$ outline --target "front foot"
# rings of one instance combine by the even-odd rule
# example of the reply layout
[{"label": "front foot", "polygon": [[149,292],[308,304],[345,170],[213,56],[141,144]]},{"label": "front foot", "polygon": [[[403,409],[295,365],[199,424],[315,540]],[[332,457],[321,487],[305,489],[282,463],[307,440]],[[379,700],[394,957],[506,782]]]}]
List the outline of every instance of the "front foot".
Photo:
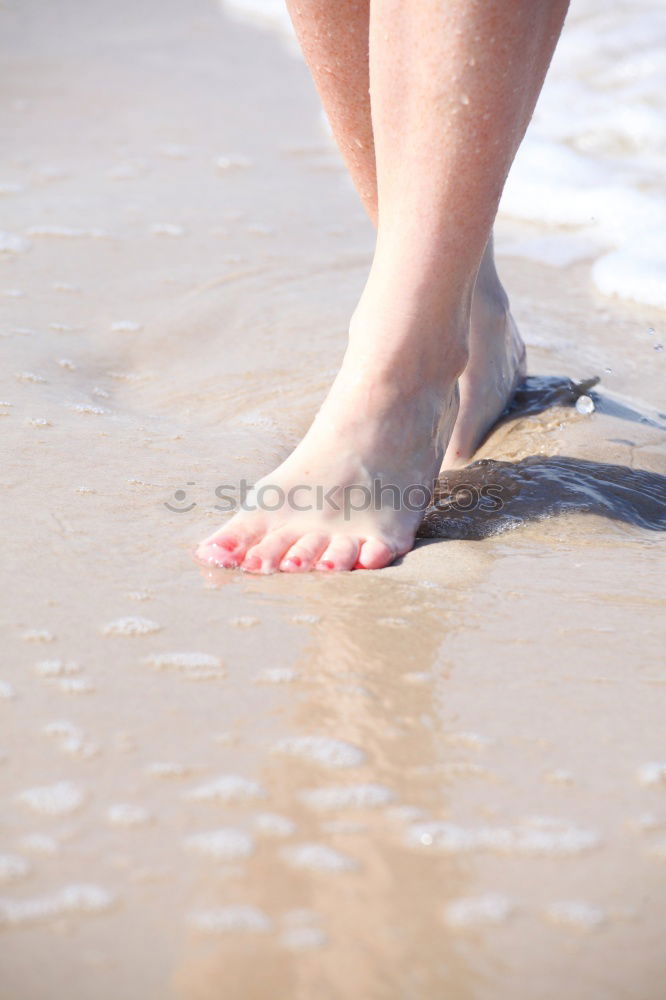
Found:
[{"label": "front foot", "polygon": [[360,379],[356,373],[351,377],[343,369],[304,440],[276,471],[256,484],[243,508],[221,529],[199,544],[195,557],[208,567],[236,568],[256,574],[346,571],[357,569],[381,569],[413,547],[416,531],[428,502],[457,413],[458,393],[455,376],[444,389],[425,388],[416,395],[403,391],[400,378]]}]

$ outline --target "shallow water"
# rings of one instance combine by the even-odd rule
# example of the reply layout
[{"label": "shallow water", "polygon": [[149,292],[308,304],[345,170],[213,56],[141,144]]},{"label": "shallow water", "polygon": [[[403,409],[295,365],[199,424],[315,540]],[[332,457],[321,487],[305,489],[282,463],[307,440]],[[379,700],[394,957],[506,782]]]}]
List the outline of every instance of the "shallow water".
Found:
[{"label": "shallow water", "polygon": [[[560,268],[512,256],[501,261],[534,374],[470,468],[446,477],[449,491],[465,482],[506,487],[505,509],[428,516],[417,550],[383,573],[260,579],[196,567],[189,551],[221,519],[215,487],[264,474],[289,451],[312,417],[344,348],[346,324],[367,269],[373,236],[318,125],[318,107],[301,63],[282,54],[270,35],[230,23],[212,3],[35,4],[31,0],[2,11],[8,99],[0,125],[15,138],[3,181],[4,224],[14,237],[0,257],[1,427],[4,435],[2,663],[0,667],[0,995],[16,998],[257,998],[531,998],[657,997],[663,974],[666,747],[662,730],[666,693],[661,620],[664,456],[662,313],[603,300],[591,287],[584,260]],[[525,233],[504,222],[499,238],[510,243]],[[593,412],[575,408],[581,395],[593,399]]]}]

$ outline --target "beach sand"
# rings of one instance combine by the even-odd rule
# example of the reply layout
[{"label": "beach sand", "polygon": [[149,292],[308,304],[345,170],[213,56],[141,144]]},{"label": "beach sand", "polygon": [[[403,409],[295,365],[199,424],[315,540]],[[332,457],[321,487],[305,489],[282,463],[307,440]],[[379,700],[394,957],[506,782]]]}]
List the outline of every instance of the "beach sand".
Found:
[{"label": "beach sand", "polygon": [[[495,431],[476,457],[502,463],[457,473],[457,486],[498,482],[507,488],[503,509],[429,517],[416,550],[384,572],[259,578],[197,567],[190,549],[221,520],[215,489],[265,474],[290,451],[309,423],[342,356],[347,322],[371,259],[372,233],[327,136],[306,70],[266,32],[233,21],[208,0],[41,4],[22,0],[3,9],[4,135],[13,137],[2,168],[0,281],[3,544],[2,664],[0,668],[0,996],[9,1000],[220,1000],[427,1000],[443,996],[464,1000],[656,1000],[663,996],[666,859],[666,757],[662,531],[665,473],[663,400],[665,312],[601,296],[583,259],[559,268],[501,253],[500,264],[528,350],[536,398]],[[500,251],[546,231],[504,217],[496,234]],[[590,414],[569,386],[598,375]]]}]

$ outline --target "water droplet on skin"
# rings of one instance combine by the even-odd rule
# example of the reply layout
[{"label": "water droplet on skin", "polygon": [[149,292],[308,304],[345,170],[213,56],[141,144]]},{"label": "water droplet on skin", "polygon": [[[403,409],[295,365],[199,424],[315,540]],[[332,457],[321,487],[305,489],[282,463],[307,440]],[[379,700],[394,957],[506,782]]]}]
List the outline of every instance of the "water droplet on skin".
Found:
[{"label": "water droplet on skin", "polygon": [[465,94],[461,95],[460,100],[461,104],[465,105],[465,106],[469,105],[470,101],[469,96]]}]

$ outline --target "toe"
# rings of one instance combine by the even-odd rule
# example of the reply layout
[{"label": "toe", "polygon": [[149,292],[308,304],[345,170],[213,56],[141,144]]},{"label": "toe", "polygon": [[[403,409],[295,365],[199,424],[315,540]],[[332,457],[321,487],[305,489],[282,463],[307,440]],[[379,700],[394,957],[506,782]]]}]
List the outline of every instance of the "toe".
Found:
[{"label": "toe", "polygon": [[378,538],[369,538],[362,545],[354,568],[359,569],[379,569],[388,566],[396,557],[396,553],[389,545]]},{"label": "toe", "polygon": [[261,541],[249,548],[240,567],[245,571],[266,574],[276,572],[287,551],[297,539],[297,534],[293,532],[281,531],[274,531],[268,533]]},{"label": "toe", "polygon": [[301,537],[288,551],[280,564],[280,569],[285,572],[304,572],[310,570],[317,561],[329,543],[329,536],[322,534],[310,533]]},{"label": "toe", "polygon": [[351,570],[355,564],[359,555],[360,545],[359,539],[349,536],[337,535],[332,538],[330,543],[318,560],[315,566],[316,570],[333,570],[340,571]]},{"label": "toe", "polygon": [[253,532],[247,529],[230,524],[229,526],[220,530],[200,543],[195,553],[197,558],[206,565],[233,568],[238,566],[242,563],[247,551],[260,535],[258,531]]}]

